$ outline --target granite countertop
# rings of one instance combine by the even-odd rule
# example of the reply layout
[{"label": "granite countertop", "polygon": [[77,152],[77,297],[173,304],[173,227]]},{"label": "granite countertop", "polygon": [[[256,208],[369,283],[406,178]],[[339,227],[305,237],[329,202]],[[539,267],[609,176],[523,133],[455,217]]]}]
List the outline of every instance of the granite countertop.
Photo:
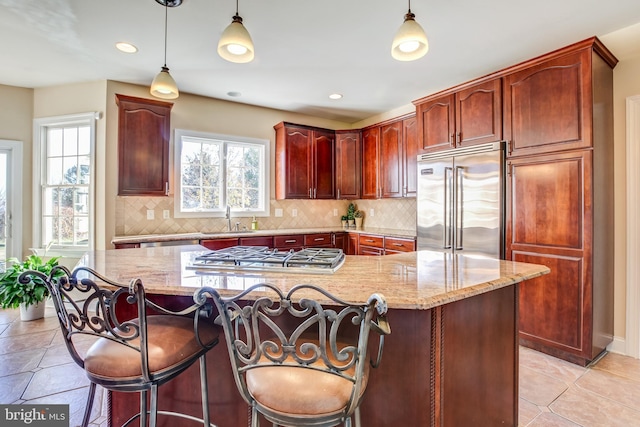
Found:
[{"label": "granite countertop", "polygon": [[164,242],[184,240],[199,240],[229,238],[257,236],[263,236],[301,234],[341,232],[373,234],[392,237],[409,238],[415,238],[416,234],[414,230],[365,227],[358,229],[349,228],[347,229],[337,226],[335,227],[312,228],[298,229],[276,229],[254,230],[235,232],[202,232],[167,234],[159,234],[120,236],[114,237],[110,243],[115,244],[137,243],[160,242]]},{"label": "granite countertop", "polygon": [[303,283],[317,285],[345,300],[355,302],[365,302],[371,293],[380,293],[384,295],[390,308],[403,309],[427,309],[510,285],[548,273],[549,269],[545,266],[485,258],[428,251],[420,251],[377,257],[347,256],[343,266],[333,273],[311,273],[236,271],[226,272],[198,271],[186,268],[195,257],[210,250],[198,245],[185,245],[96,251],[88,252],[80,259],[79,264],[89,267],[120,283],[127,284],[133,278],[141,278],[148,293],[190,296],[200,287],[209,286],[217,288],[222,295],[232,295],[249,286],[260,283],[271,283],[286,291],[295,285]]}]

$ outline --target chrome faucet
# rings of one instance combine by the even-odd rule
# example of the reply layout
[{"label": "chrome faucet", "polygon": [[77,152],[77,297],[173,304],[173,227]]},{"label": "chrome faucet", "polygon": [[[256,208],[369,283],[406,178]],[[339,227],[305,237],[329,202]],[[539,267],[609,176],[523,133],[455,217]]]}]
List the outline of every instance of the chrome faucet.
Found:
[{"label": "chrome faucet", "polygon": [[227,231],[231,232],[232,231],[231,220],[231,209],[229,205],[226,206],[226,211],[225,218],[227,221]]}]

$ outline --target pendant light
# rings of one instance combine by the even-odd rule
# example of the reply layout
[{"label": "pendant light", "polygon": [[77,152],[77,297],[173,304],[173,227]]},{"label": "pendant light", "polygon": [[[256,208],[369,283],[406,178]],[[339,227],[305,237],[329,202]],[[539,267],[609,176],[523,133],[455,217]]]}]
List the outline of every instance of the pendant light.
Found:
[{"label": "pendant light", "polygon": [[223,32],[218,44],[218,54],[225,60],[236,63],[246,63],[252,61],[254,57],[254,47],[251,37],[243,24],[243,20],[238,13],[238,0],[236,0],[236,13],[233,17],[232,22]]},{"label": "pendant light", "polygon": [[411,12],[409,0],[409,4],[408,13],[405,15],[404,22],[398,30],[393,40],[391,52],[393,58],[400,61],[411,61],[416,60],[422,57],[427,53],[429,48],[427,38],[423,29],[415,20],[415,15]]},{"label": "pendant light", "polygon": [[[171,0],[157,0],[160,4],[164,3],[165,9],[165,28],[164,51],[164,64],[161,68],[161,71],[157,74],[152,83],[150,88],[150,92],[152,96],[163,99],[174,99],[178,98],[179,94],[178,88],[175,81],[169,73],[169,69],[166,64],[167,40],[167,17],[169,4]],[[172,7],[180,4],[182,2],[176,2]]]}]

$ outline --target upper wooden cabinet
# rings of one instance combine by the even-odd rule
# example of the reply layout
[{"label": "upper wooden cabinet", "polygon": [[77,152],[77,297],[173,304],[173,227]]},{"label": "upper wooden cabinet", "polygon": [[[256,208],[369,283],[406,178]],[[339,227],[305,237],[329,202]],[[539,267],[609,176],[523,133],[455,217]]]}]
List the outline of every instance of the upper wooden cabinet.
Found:
[{"label": "upper wooden cabinet", "polygon": [[509,75],[505,77],[504,129],[508,156],[515,156],[581,148],[591,146],[591,127],[592,105],[591,51],[587,49],[578,52],[553,59]]},{"label": "upper wooden cabinet", "polygon": [[464,88],[456,92],[440,96],[424,98],[415,102],[417,110],[418,124],[418,133],[420,140],[420,149],[423,153],[502,140],[502,100],[501,79],[497,78]]},{"label": "upper wooden cabinet", "polygon": [[119,107],[118,130],[118,195],[126,196],[131,195],[158,196],[168,195],[169,189],[168,177],[169,171],[170,114],[173,104],[161,101],[139,98],[116,94],[116,103]]},{"label": "upper wooden cabinet", "polygon": [[418,150],[416,117],[412,115],[362,130],[362,191],[361,195],[362,199],[411,197],[415,195],[417,184],[417,167],[416,163]]},{"label": "upper wooden cabinet", "polygon": [[414,117],[407,118],[402,121],[403,133],[403,154],[404,158],[403,169],[403,197],[415,197],[417,190],[417,157],[419,149],[418,134],[418,128],[417,119],[414,115]]},{"label": "upper wooden cabinet", "polygon": [[334,151],[335,147],[335,135],[333,131],[281,122],[274,127],[276,131],[276,199],[335,199],[334,175],[335,171]]},{"label": "upper wooden cabinet", "polygon": [[378,173],[379,169],[379,150],[380,130],[379,126],[367,128],[362,131],[362,172],[361,199],[375,199],[379,197]]},{"label": "upper wooden cabinet", "polygon": [[361,175],[361,138],[360,131],[336,131],[336,199],[360,199]]},{"label": "upper wooden cabinet", "polygon": [[379,156],[379,173],[380,197],[385,198],[395,198],[403,196],[403,163],[404,158],[403,149],[403,130],[402,121],[398,121],[380,127]]}]

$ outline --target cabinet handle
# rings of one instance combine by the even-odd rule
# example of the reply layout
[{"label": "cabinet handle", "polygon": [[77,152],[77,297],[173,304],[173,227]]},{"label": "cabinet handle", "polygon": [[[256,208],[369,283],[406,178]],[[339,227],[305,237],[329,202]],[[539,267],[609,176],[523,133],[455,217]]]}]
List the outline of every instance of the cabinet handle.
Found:
[{"label": "cabinet handle", "polygon": [[296,243],[296,242],[295,238],[294,240],[285,240],[285,243]]},{"label": "cabinet handle", "polygon": [[337,192],[337,199],[340,199],[340,190],[338,187]]},{"label": "cabinet handle", "polygon": [[312,188],[309,188],[309,197],[311,200],[312,196]]},{"label": "cabinet handle", "polygon": [[404,247],[404,245],[400,243],[393,243],[393,246],[402,247]]},{"label": "cabinet handle", "polygon": [[452,147],[456,146],[455,145],[455,135],[453,132],[450,136],[449,141],[449,145]]},{"label": "cabinet handle", "polygon": [[317,188],[314,188],[313,191],[313,197],[314,199],[317,198]]},{"label": "cabinet handle", "polygon": [[460,144],[461,140],[461,132],[458,132],[456,136],[456,143],[459,144]]},{"label": "cabinet handle", "polygon": [[507,143],[508,150],[507,150],[510,155],[512,152],[512,140],[509,140]]},{"label": "cabinet handle", "polygon": [[374,242],[374,240],[370,239],[365,239],[366,242]]},{"label": "cabinet handle", "polygon": [[317,241],[315,242],[319,241],[323,241],[326,239],[324,238],[315,238],[314,241]]},{"label": "cabinet handle", "polygon": [[169,195],[169,183],[167,182],[165,182],[165,195]]}]

